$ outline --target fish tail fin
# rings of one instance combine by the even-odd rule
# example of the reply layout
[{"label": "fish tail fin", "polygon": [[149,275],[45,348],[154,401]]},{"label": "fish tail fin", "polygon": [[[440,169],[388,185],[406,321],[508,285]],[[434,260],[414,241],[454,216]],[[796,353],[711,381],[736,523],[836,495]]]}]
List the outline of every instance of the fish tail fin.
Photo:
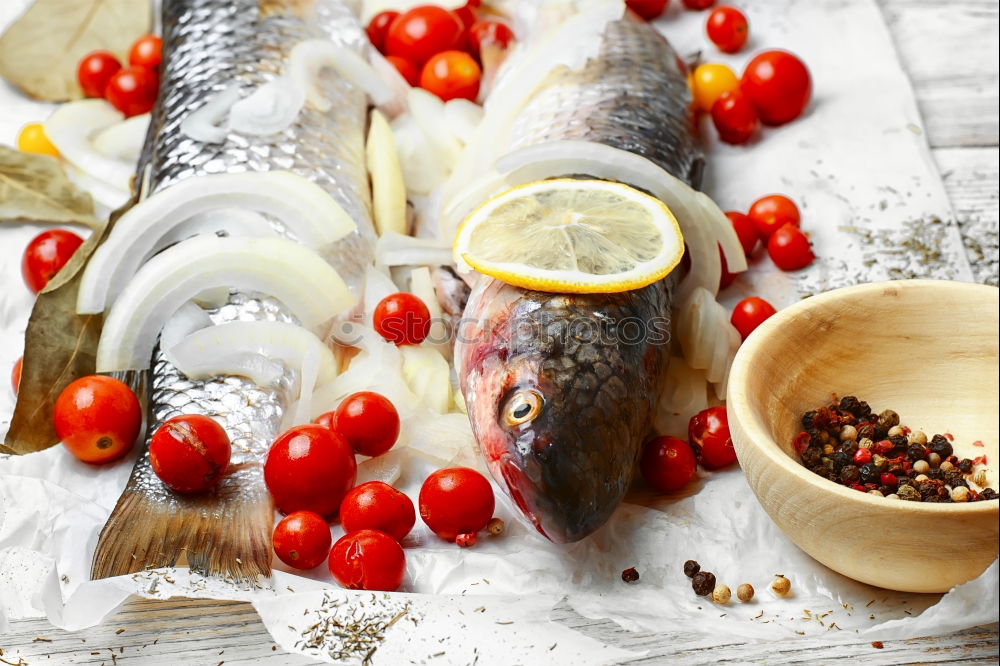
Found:
[{"label": "fish tail fin", "polygon": [[205,574],[232,578],[242,582],[255,582],[260,576],[270,576],[273,504],[263,485],[261,464],[244,464],[231,469],[212,493],[189,497],[177,495],[162,487],[147,488],[139,480],[151,477],[141,469],[149,464],[148,455],[138,461],[126,488],[101,532],[92,562],[91,579],[98,579],[138,572],[151,568],[170,567],[186,562],[191,569]]}]

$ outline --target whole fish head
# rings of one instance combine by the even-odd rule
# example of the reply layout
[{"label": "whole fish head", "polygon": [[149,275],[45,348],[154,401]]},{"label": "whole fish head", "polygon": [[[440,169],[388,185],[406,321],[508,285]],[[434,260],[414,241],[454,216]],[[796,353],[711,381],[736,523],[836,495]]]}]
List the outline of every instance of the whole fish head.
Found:
[{"label": "whole fish head", "polygon": [[464,396],[473,431],[492,475],[535,528],[555,543],[577,542],[601,526],[620,503],[631,482],[636,460],[648,431],[666,357],[666,345],[669,340],[665,287],[656,285],[624,294],[592,295],[552,294],[526,291],[491,281],[486,288],[474,290],[457,346]]}]

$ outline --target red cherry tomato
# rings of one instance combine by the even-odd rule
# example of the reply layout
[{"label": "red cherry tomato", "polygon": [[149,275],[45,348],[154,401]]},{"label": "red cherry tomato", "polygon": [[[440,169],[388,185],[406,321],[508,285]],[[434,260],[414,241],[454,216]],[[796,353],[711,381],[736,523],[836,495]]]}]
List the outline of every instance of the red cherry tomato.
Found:
[{"label": "red cherry tomato", "polygon": [[707,37],[722,51],[728,53],[737,53],[747,41],[749,32],[747,19],[743,13],[733,7],[721,6],[714,9],[709,15],[706,25]]},{"label": "red cherry tomato", "polygon": [[728,264],[721,246],[720,244],[719,250],[721,266],[720,281],[720,289],[723,289],[729,286],[736,278],[736,274],[728,272]]},{"label": "red cherry tomato", "polygon": [[765,320],[776,313],[775,309],[769,302],[757,297],[749,297],[739,302],[735,307],[730,321],[744,340]]},{"label": "red cherry tomato", "polygon": [[720,405],[703,410],[691,418],[689,425],[689,441],[703,467],[707,469],[716,469],[724,467],[736,462],[737,458],[730,434],[726,409]]},{"label": "red cherry tomato", "polygon": [[23,254],[21,266],[23,279],[31,292],[35,294],[39,293],[46,285],[64,266],[83,242],[82,238],[74,233],[63,230],[50,230],[40,234],[30,241]]},{"label": "red cherry tomato", "polygon": [[811,94],[811,80],[809,71],[801,60],[791,53],[778,50],[770,50],[756,55],[747,65],[741,78],[741,89],[755,107],[762,122],[768,125],[781,125],[797,118],[808,104]]},{"label": "red cherry tomato", "polygon": [[661,493],[669,493],[682,489],[693,479],[696,469],[696,460],[690,446],[683,440],[670,436],[661,436],[653,439],[646,443],[640,461],[640,470],[647,483]]},{"label": "red cherry tomato", "polygon": [[133,66],[154,69],[160,65],[162,60],[162,41],[160,37],[149,35],[138,39],[132,46],[129,53],[129,63]]},{"label": "red cherry tomato", "polygon": [[307,570],[318,566],[324,562],[331,550],[332,538],[328,524],[320,515],[310,511],[296,511],[284,517],[275,527],[272,537],[272,543],[275,554],[287,565],[296,569]]},{"label": "red cherry tomato", "polygon": [[77,74],[78,81],[86,97],[95,98],[100,98],[104,96],[105,90],[112,76],[122,68],[121,64],[113,54],[105,51],[95,51],[84,57],[78,65]]},{"label": "red cherry tomato", "polygon": [[659,17],[665,10],[669,3],[669,0],[626,0],[626,6],[643,19],[649,21]]},{"label": "red cherry tomato", "polygon": [[738,212],[731,211],[725,213],[732,224],[746,256],[750,257],[760,239],[760,233],[748,216]]},{"label": "red cherry tomato", "polygon": [[459,40],[457,48],[462,51],[471,52],[470,33],[469,31],[476,21],[476,15],[474,6],[467,4],[451,11],[459,20],[463,27],[461,36]]},{"label": "red cherry tomato", "polygon": [[420,344],[430,332],[431,320],[429,310],[420,298],[410,293],[400,292],[386,297],[377,304],[373,313],[373,327],[384,339],[397,345]]},{"label": "red cherry tomato", "polygon": [[21,379],[23,359],[23,356],[17,359],[13,365],[11,375],[11,382],[14,395],[17,396],[19,389],[19,384]]},{"label": "red cherry tomato", "polygon": [[380,52],[385,53],[385,43],[390,26],[395,19],[399,16],[399,12],[393,11],[382,11],[373,16],[366,29],[367,34],[373,46]]},{"label": "red cherry tomato", "polygon": [[327,518],[336,515],[343,497],[355,484],[357,468],[353,452],[345,439],[333,430],[317,425],[305,425],[294,427],[279,435],[269,450],[264,466],[264,481],[278,508],[286,514],[301,510],[310,510]]},{"label": "red cherry tomato", "polygon": [[447,541],[454,541],[459,534],[474,533],[484,528],[493,516],[495,501],[492,487],[482,474],[469,468],[450,468],[435,471],[424,481],[419,494],[419,510],[422,519],[435,534]]},{"label": "red cherry tomato", "polygon": [[385,483],[378,481],[372,481],[360,485],[350,491],[345,497],[340,508],[340,520],[346,534],[364,529],[374,529],[383,532],[400,542],[409,533],[415,523],[415,510],[412,502],[405,494]]},{"label": "red cherry tomato", "polygon": [[60,394],[54,406],[54,424],[56,433],[68,450],[81,461],[95,464],[113,461],[127,454],[131,449],[139,433],[143,421],[139,402],[132,390],[121,381],[103,375],[93,375],[80,378],[70,383]]},{"label": "red cherry tomato", "polygon": [[162,424],[152,436],[149,446],[150,463],[155,474],[166,486],[179,493],[197,493],[206,491],[215,486],[227,470],[231,455],[231,445],[229,437],[224,428],[212,418],[197,414],[175,416]]},{"label": "red cherry tomato", "polygon": [[475,57],[480,57],[483,47],[496,47],[502,50],[507,48],[514,37],[512,30],[504,23],[492,20],[476,21],[469,29],[470,51]]},{"label": "red cherry tomato", "polygon": [[736,90],[722,93],[713,104],[711,108],[712,119],[722,141],[736,145],[743,144],[749,141],[758,128],[759,122],[753,106],[741,92]]},{"label": "red cherry tomato", "polygon": [[405,572],[405,555],[397,541],[385,533],[370,528],[347,534],[337,541],[330,554],[329,563],[330,572],[340,585],[348,589],[358,589],[389,592],[397,590],[402,582]]},{"label": "red cherry tomato", "polygon": [[773,233],[768,241],[767,247],[768,253],[775,265],[783,271],[794,271],[804,268],[812,263],[815,257],[808,238],[798,227],[792,224],[786,224]]},{"label": "red cherry tomato", "polygon": [[788,223],[799,227],[800,221],[800,213],[795,203],[790,198],[776,194],[760,198],[751,205],[748,216],[760,233],[764,240],[779,228]]},{"label": "red cherry tomato", "polygon": [[462,51],[453,50],[439,53],[431,57],[425,64],[421,72],[420,86],[437,96],[444,101],[459,98],[475,101],[479,90],[481,75],[481,69],[473,57]]},{"label": "red cherry tomato", "polygon": [[313,423],[331,429],[335,429],[335,411],[331,411],[323,414],[313,420]]},{"label": "red cherry tomato", "polygon": [[420,65],[437,53],[458,48],[461,44],[464,28],[460,19],[453,13],[437,6],[425,5],[408,10],[395,19],[389,27],[385,44],[387,54],[404,57]]},{"label": "red cherry tomato", "polygon": [[127,117],[138,115],[149,112],[154,106],[158,92],[158,78],[152,70],[142,67],[130,66],[119,71],[112,76],[105,91],[105,97],[112,105]]},{"label": "red cherry tomato", "polygon": [[419,85],[420,73],[416,65],[409,60],[398,56],[387,56],[386,58],[396,69],[411,87],[415,87]]},{"label": "red cherry tomato", "polygon": [[701,10],[706,9],[710,7],[714,4],[714,0],[682,0],[684,5],[687,9],[696,10]]},{"label": "red cherry tomato", "polygon": [[380,394],[372,392],[359,392],[350,395],[343,400],[335,411],[333,419],[333,427],[348,443],[356,453],[372,457],[384,454],[391,448],[398,438],[400,427],[400,419],[393,403]]}]

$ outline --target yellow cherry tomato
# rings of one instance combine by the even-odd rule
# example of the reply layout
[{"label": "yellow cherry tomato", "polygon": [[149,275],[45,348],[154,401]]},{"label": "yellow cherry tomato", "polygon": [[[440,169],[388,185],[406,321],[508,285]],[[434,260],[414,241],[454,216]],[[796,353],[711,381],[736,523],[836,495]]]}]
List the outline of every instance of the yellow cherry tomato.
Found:
[{"label": "yellow cherry tomato", "polygon": [[721,64],[701,64],[694,70],[692,80],[692,91],[696,107],[704,111],[710,111],[713,104],[723,93],[736,90],[739,85],[738,79],[733,71],[728,66]]},{"label": "yellow cherry tomato", "polygon": [[17,141],[17,146],[20,151],[24,152],[59,157],[59,152],[55,147],[48,139],[44,132],[42,123],[32,123],[24,126],[19,135]]}]

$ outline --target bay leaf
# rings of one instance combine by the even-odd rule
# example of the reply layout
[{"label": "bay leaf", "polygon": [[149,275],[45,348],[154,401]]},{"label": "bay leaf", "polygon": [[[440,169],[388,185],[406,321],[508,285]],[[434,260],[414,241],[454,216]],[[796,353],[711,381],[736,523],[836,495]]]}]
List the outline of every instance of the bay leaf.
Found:
[{"label": "bay leaf", "polygon": [[35,0],[22,17],[15,21],[0,38],[0,74],[27,95],[38,100],[56,102],[82,98],[83,94],[77,81],[77,68],[81,59],[91,51],[104,50],[114,53],[123,63],[127,63],[127,54],[133,42],[150,31],[151,11],[149,0]]},{"label": "bay leaf", "polygon": [[23,222],[46,222],[56,224],[77,223],[94,229],[102,226],[95,217],[92,198],[68,179],[58,160],[49,156],[21,152],[5,146],[0,146],[0,221]]},{"label": "bay leaf", "polygon": [[84,268],[98,245],[106,238],[116,219],[127,209],[128,205],[114,212],[108,225],[99,225],[58,274],[53,277],[36,299],[26,330],[22,370],[16,406],[4,444],[0,445],[0,453],[23,454],[48,448],[60,442],[53,424],[54,404],[62,390],[75,379],[95,373],[97,348],[103,323],[103,315],[77,315],[76,300]]}]

